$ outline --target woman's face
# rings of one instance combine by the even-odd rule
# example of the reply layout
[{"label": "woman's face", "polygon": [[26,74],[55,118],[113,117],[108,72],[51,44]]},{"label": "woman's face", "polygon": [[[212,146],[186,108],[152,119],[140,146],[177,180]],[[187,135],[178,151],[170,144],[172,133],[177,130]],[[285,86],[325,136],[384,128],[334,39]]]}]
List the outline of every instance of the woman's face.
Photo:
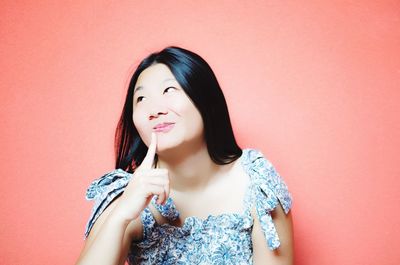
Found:
[{"label": "woman's face", "polygon": [[148,147],[151,139],[151,132],[156,132],[157,136],[157,153],[186,144],[200,143],[204,141],[203,132],[203,122],[200,113],[181,87],[168,67],[164,64],[158,63],[147,68],[140,74],[136,83],[133,99],[133,122],[141,138]]}]

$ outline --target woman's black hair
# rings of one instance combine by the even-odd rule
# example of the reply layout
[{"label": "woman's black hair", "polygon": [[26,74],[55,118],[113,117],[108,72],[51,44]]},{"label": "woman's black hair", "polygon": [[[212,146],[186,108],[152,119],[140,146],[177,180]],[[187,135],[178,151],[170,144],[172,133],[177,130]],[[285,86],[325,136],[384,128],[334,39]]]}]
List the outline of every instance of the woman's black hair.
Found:
[{"label": "woman's black hair", "polygon": [[122,113],[115,132],[115,142],[116,168],[120,168],[128,172],[133,173],[134,169],[141,164],[147,152],[148,147],[144,143],[140,137],[133,123],[132,117],[133,111],[133,96],[134,88],[140,73],[150,66],[159,63],[165,64],[170,70],[180,85],[187,95],[192,101],[200,113],[203,120],[204,128],[204,135],[210,157],[216,164],[228,164],[234,161],[241,156],[242,152],[235,139],[231,124],[227,106],[223,93],[215,76],[211,68],[205,60],[198,55],[188,50],[174,46],[170,46],[158,52],[153,53],[141,61],[134,73],[130,81]]}]

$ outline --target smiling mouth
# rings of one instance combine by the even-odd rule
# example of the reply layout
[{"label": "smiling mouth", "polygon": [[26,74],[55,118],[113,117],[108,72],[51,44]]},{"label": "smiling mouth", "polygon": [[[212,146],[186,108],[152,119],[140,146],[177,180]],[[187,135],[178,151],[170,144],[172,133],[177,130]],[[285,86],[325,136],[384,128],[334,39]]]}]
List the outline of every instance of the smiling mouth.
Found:
[{"label": "smiling mouth", "polygon": [[164,124],[160,124],[154,127],[153,130],[155,132],[163,132],[165,133],[169,131],[173,128],[175,124],[173,123],[162,123]]}]

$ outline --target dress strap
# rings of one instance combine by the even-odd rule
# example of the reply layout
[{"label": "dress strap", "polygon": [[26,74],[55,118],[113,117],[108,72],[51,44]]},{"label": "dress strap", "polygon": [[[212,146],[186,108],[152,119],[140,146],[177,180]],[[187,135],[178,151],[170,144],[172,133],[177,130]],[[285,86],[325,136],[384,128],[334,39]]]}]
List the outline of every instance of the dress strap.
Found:
[{"label": "dress strap", "polygon": [[260,222],[268,247],[272,250],[274,250],[278,248],[280,244],[279,237],[271,216],[271,212],[280,204],[284,210],[285,214],[288,214],[292,206],[292,197],[288,190],[287,186],[270,161],[268,161],[260,151],[255,149],[244,149],[244,160],[243,164],[251,179],[250,188],[250,198],[247,207],[250,208],[255,205],[257,216]]},{"label": "dress strap", "polygon": [[104,211],[107,207],[115,198],[121,194],[131,178],[132,174],[126,172],[121,169],[116,169],[105,174],[91,183],[87,190],[86,195],[86,200],[94,200],[95,202],[92,208],[91,214],[87,223],[85,231],[85,239],[89,234],[91,229],[98,218]]}]

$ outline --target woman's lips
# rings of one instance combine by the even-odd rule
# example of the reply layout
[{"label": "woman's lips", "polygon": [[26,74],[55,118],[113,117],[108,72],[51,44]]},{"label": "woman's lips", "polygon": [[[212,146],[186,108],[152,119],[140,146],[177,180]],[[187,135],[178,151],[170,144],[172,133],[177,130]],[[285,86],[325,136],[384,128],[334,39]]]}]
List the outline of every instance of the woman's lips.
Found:
[{"label": "woman's lips", "polygon": [[163,123],[165,124],[160,124],[153,128],[153,131],[158,132],[163,132],[165,133],[169,131],[173,128],[175,124],[173,123]]}]

